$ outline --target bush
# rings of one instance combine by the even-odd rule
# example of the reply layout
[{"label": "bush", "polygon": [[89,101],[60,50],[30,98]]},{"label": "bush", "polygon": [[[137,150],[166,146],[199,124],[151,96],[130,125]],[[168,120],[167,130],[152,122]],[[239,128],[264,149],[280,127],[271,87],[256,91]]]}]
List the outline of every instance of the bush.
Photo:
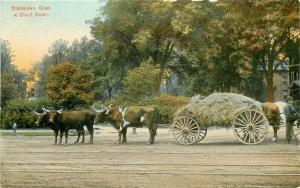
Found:
[{"label": "bush", "polygon": [[41,106],[43,105],[47,106],[51,105],[49,101],[46,99],[41,99],[33,101],[30,101],[22,99],[13,99],[15,100],[10,100],[6,102],[6,104],[1,110],[1,123],[0,128],[8,129],[12,127],[13,123],[16,122],[19,129],[20,128],[34,128],[35,126],[35,122],[37,119],[37,117],[34,112],[36,110],[41,112]]},{"label": "bush", "polygon": [[159,123],[170,123],[172,122],[174,113],[181,107],[187,104],[188,100],[188,98],[183,96],[175,96],[167,94],[162,94],[157,96],[152,99],[152,104],[156,106],[158,108],[159,112]]}]

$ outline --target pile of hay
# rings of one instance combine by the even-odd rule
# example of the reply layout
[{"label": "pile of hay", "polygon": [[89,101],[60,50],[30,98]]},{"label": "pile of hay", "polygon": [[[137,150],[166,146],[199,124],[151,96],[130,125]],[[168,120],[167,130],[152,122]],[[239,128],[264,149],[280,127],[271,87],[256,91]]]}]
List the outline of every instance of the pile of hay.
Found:
[{"label": "pile of hay", "polygon": [[204,98],[205,97],[197,96],[192,97],[188,104],[177,111],[174,115],[174,121],[176,121],[179,117],[184,116],[188,116],[193,118],[197,120],[201,127],[205,127],[214,126],[228,128],[232,126],[233,119],[237,112],[241,111],[242,109],[249,108],[259,110],[261,111],[261,103],[255,100],[245,96],[239,94],[229,93],[214,93]]}]

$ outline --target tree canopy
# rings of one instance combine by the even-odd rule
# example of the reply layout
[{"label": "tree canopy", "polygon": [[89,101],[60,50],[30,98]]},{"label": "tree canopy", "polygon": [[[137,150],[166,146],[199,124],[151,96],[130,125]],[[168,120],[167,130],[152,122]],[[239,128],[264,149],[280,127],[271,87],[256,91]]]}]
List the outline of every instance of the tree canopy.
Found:
[{"label": "tree canopy", "polygon": [[94,97],[92,87],[93,89],[93,78],[91,73],[86,71],[82,70],[77,66],[68,62],[66,62],[56,66],[52,65],[49,68],[46,75],[46,82],[45,89],[47,97],[54,103],[70,109],[74,108],[77,105],[83,105],[90,104]]}]

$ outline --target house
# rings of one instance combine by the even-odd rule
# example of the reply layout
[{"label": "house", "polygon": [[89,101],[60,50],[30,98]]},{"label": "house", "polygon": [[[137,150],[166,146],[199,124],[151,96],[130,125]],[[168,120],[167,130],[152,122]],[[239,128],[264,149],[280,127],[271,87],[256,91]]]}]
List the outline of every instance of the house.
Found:
[{"label": "house", "polygon": [[275,73],[273,75],[274,101],[284,101],[287,96],[289,96],[289,67],[284,63],[279,61],[275,61],[274,66],[278,66]]},{"label": "house", "polygon": [[289,66],[289,75],[290,91],[290,95],[296,100],[300,100],[300,64],[293,64]]}]

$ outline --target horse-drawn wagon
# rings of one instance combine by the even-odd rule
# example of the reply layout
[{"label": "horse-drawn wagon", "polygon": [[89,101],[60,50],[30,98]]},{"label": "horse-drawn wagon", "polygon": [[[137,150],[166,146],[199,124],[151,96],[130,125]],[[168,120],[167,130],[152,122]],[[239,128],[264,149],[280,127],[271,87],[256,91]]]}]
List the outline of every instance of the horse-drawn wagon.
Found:
[{"label": "horse-drawn wagon", "polygon": [[197,96],[193,97],[187,105],[178,110],[175,114],[174,120],[171,126],[171,130],[174,138],[181,144],[188,145],[200,142],[204,139],[207,133],[207,129],[210,127],[233,128],[233,131],[239,141],[245,144],[257,144],[262,142],[267,137],[269,123],[262,110],[259,102],[242,95],[231,93],[214,93],[204,98]]}]

